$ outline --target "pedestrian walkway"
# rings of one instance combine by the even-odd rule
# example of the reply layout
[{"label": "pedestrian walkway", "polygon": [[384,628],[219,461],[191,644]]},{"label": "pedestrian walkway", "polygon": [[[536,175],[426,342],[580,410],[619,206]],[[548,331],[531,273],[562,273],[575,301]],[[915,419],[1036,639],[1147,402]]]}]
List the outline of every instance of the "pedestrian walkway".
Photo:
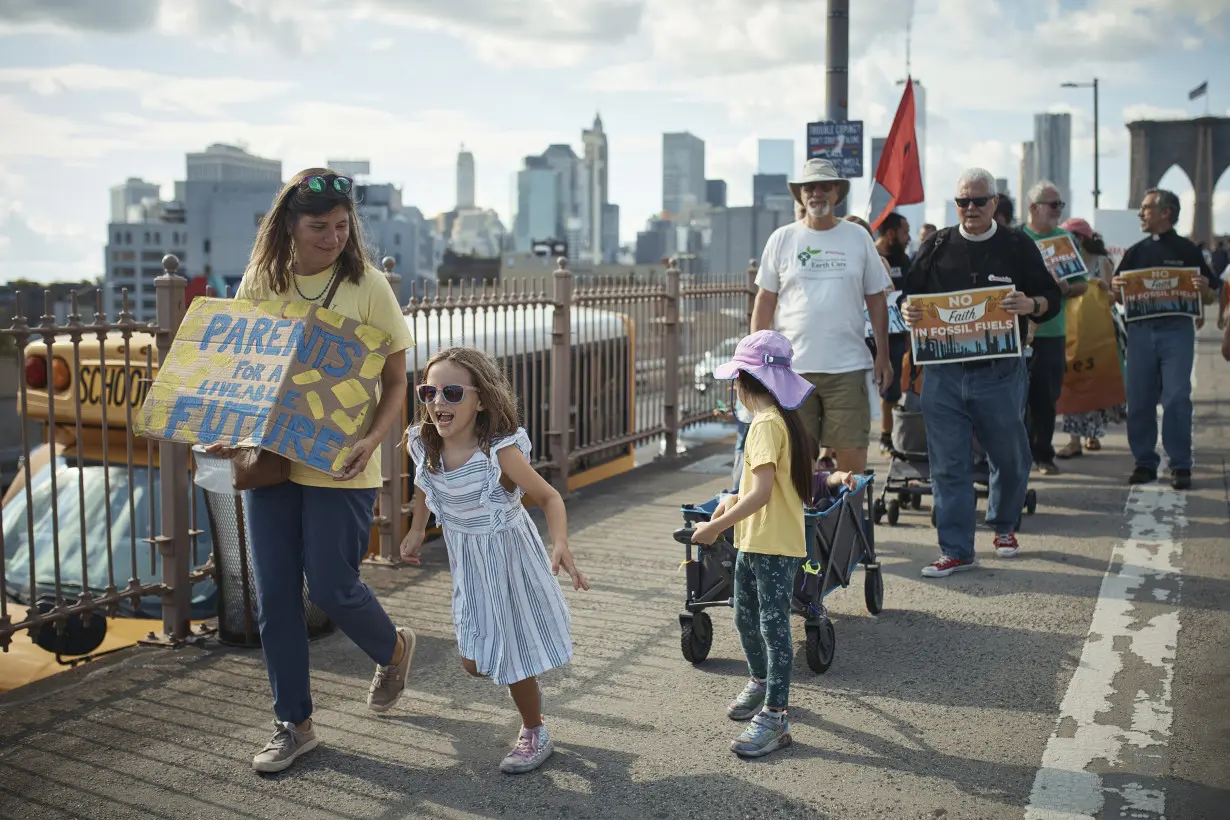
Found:
[{"label": "pedestrian walkway", "polygon": [[[134,649],[0,698],[0,817],[113,818],[680,818],[769,817],[898,818],[1213,817],[1230,802],[1230,478],[1230,366],[1219,358],[1213,329],[1204,329],[1197,360],[1195,489],[1183,497],[1161,484],[1130,492],[1123,481],[1132,468],[1121,425],[1111,429],[1103,451],[1064,464],[1061,476],[1034,479],[1039,512],[1025,521],[1020,558],[995,559],[987,532],[979,536],[980,570],[941,580],[923,579],[918,570],[937,553],[926,509],[902,512],[900,526],[877,528],[877,547],[885,570],[885,613],[867,615],[860,583],[829,597],[837,632],[837,660],[823,677],[809,672],[800,650],[792,689],[793,747],[760,761],[739,761],[727,749],[738,728],[723,713],[746,673],[728,611],[714,611],[715,642],[708,661],[694,668],[680,656],[678,614],[683,597],[682,549],[671,540],[681,503],[703,500],[728,484],[727,444],[704,445],[672,464],[656,463],[579,492],[569,505],[572,550],[594,584],[591,593],[565,592],[573,613],[576,660],[543,680],[557,755],[538,773],[510,778],[497,770],[519,724],[506,690],[469,678],[459,666],[450,620],[450,583],[442,541],[427,544],[422,568],[364,570],[394,619],[419,631],[409,693],[389,715],[377,718],[363,705],[371,664],[343,635],[330,636],[312,644],[317,730],[323,745],[282,776],[261,777],[248,764],[270,733],[270,698],[259,652],[218,646],[177,651]],[[803,631],[796,618],[794,640],[801,651]]]}]

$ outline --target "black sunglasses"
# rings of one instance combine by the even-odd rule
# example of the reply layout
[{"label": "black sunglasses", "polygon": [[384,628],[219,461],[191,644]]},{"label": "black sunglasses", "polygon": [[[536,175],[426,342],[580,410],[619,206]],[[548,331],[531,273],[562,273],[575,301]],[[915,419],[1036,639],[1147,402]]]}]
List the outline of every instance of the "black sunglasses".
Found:
[{"label": "black sunglasses", "polygon": [[354,186],[351,178],[331,174],[329,175],[315,175],[307,177],[300,183],[300,187],[304,187],[313,194],[323,194],[331,190],[337,194],[348,195]]},{"label": "black sunglasses", "polygon": [[1058,211],[1062,211],[1066,204],[1064,201],[1043,201],[1035,204],[1049,207],[1054,210]]},{"label": "black sunglasses", "polygon": [[477,387],[458,385],[447,385],[439,388],[433,385],[421,384],[416,387],[417,399],[424,404],[430,404],[434,403],[438,395],[442,395],[447,404],[458,404],[463,401],[467,392],[476,391]]},{"label": "black sunglasses", "polygon": [[955,202],[958,207],[964,209],[968,208],[972,205],[979,208],[985,207],[994,197],[990,196],[983,196],[979,197],[959,197],[955,198]]}]

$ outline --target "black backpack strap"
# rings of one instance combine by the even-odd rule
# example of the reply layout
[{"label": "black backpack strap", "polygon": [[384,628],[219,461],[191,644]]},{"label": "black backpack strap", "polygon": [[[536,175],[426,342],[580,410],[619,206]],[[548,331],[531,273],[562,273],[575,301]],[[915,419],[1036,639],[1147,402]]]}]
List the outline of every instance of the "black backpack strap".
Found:
[{"label": "black backpack strap", "polygon": [[324,299],[321,304],[325,309],[329,307],[339,288],[343,277],[335,270],[334,275]]}]

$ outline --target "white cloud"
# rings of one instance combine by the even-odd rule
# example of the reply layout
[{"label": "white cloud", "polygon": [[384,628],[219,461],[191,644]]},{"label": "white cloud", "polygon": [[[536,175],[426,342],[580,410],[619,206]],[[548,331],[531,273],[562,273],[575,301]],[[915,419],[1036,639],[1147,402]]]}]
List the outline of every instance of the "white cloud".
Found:
[{"label": "white cloud", "polygon": [[97,239],[81,226],[61,221],[43,220],[27,215],[20,202],[13,201],[0,208],[0,281],[26,279],[43,282],[74,280],[87,276],[91,279],[102,274],[102,249]]},{"label": "white cloud", "polygon": [[115,69],[97,65],[73,64],[50,68],[0,68],[0,85],[23,85],[39,95],[47,97],[78,93],[105,91],[127,92],[135,96],[142,107],[152,111],[173,112],[190,112],[199,116],[222,116],[225,109],[233,105],[261,101],[287,91],[295,85],[291,82],[258,80],[236,77],[189,77],[141,70]]}]

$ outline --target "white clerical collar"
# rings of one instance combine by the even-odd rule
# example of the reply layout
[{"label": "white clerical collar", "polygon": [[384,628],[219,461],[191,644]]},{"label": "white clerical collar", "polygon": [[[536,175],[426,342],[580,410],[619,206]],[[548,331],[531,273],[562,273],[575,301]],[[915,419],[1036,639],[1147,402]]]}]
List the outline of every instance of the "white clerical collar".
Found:
[{"label": "white clerical collar", "polygon": [[993,220],[990,227],[986,232],[979,235],[974,235],[967,232],[963,225],[958,226],[960,235],[968,241],[975,242],[979,242],[986,241],[993,237],[997,231],[998,223]]}]

